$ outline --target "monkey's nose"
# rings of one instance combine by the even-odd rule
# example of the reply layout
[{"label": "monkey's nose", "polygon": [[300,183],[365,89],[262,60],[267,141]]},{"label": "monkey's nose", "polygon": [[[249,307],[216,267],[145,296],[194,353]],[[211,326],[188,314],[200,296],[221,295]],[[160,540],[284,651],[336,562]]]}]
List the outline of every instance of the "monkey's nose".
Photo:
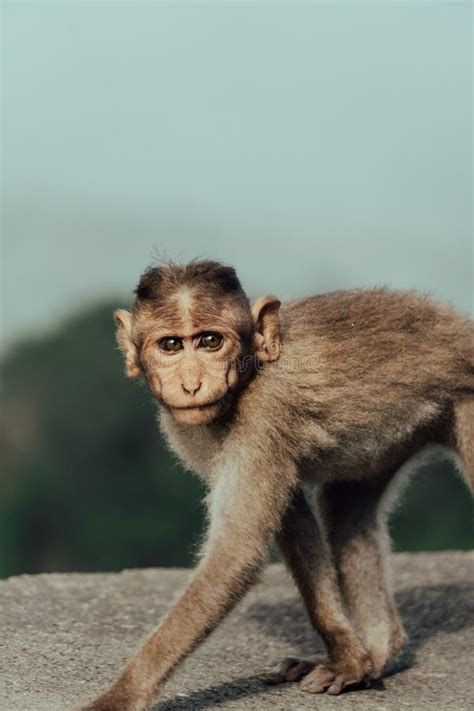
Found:
[{"label": "monkey's nose", "polygon": [[182,384],[183,391],[187,394],[194,396],[200,389],[201,387],[201,383],[199,383],[196,387],[188,386],[190,385],[184,386],[186,385]]}]

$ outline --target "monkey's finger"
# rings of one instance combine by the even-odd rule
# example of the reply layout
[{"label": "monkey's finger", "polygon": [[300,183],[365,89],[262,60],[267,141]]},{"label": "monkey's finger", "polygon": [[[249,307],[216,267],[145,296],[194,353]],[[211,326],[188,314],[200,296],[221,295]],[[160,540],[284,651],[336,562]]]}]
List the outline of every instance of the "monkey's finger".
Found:
[{"label": "monkey's finger", "polygon": [[287,678],[288,681],[297,681],[308,674],[314,667],[314,663],[309,660],[301,660],[288,671]]},{"label": "monkey's finger", "polygon": [[368,688],[370,685],[369,677],[365,677],[361,680],[360,678],[349,678],[348,680],[346,675],[342,674],[337,676],[332,685],[328,688],[327,693],[331,695],[339,695],[342,691],[344,689],[351,686],[356,686],[362,688]]},{"label": "monkey's finger", "polygon": [[332,683],[334,679],[334,673],[323,666],[320,666],[305,676],[300,685],[302,690],[309,693],[323,693]]},{"label": "monkey's finger", "polygon": [[346,684],[343,675],[339,675],[334,681],[327,690],[328,695],[339,695],[342,691]]},{"label": "monkey's finger", "polygon": [[265,682],[269,684],[276,684],[285,683],[288,679],[288,674],[291,669],[299,664],[300,660],[296,658],[292,657],[288,657],[283,659],[281,663],[267,674],[265,676]]}]

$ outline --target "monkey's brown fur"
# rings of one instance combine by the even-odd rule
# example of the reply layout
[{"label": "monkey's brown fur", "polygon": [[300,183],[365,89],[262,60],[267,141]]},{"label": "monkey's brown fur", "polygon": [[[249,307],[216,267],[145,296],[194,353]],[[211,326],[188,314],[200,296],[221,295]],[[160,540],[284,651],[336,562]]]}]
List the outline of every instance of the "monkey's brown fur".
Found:
[{"label": "monkey's brown fur", "polygon": [[[432,443],[449,447],[459,455],[468,484],[474,486],[474,323],[466,317],[413,292],[394,292],[384,289],[345,291],[296,300],[282,306],[274,297],[262,297],[251,308],[233,270],[213,262],[195,262],[184,266],[169,265],[148,270],[141,279],[133,312],[116,311],[118,341],[130,376],[142,375],[161,404],[161,427],[171,447],[208,485],[209,528],[199,564],[186,591],[108,691],[84,708],[90,711],[138,711],[147,707],[176,665],[214,629],[250,586],[264,562],[269,540],[275,536],[304,600],[311,621],[326,643],[329,658],[325,664],[288,659],[268,677],[274,683],[301,679],[304,691],[338,693],[349,685],[380,676],[388,660],[407,643],[386,578],[387,548],[386,514],[400,469],[413,455]],[[205,350],[201,333],[220,333],[224,339],[215,351]],[[303,483],[316,485],[315,516],[302,488]],[[164,352],[163,339],[170,339],[177,352]]]}]

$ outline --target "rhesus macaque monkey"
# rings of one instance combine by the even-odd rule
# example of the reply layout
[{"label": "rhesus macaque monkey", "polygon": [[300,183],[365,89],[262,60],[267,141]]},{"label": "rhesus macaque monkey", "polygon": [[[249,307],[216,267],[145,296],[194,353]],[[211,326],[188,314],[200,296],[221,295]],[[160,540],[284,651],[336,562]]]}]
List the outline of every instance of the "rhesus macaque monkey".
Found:
[{"label": "rhesus macaque monkey", "polygon": [[[474,487],[474,323],[466,317],[413,292],[395,292],[384,289],[343,291],[295,300],[283,305],[273,296],[263,296],[251,306],[233,269],[215,262],[196,261],[184,266],[166,265],[148,269],[140,279],[132,312],[116,310],[117,337],[129,377],[142,376],[160,405],[162,431],[176,454],[207,483],[209,525],[199,562],[187,589],[108,691],[82,709],[90,711],[140,711],[148,706],[179,662],[207,637],[250,587],[264,563],[269,542],[275,537],[300,591],[312,623],[327,645],[327,661],[320,663],[287,659],[268,678],[275,683],[300,680],[305,692],[338,694],[346,687],[379,677],[390,658],[406,644],[407,639],[386,580],[386,513],[399,469],[412,455],[431,444],[443,444],[457,453],[469,485]],[[302,484],[315,486],[317,516],[309,504]]]}]

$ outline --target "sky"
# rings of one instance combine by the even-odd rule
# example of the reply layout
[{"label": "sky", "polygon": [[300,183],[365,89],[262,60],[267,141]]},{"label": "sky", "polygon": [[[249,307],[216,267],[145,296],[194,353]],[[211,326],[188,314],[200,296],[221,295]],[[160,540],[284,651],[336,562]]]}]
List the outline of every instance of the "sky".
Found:
[{"label": "sky", "polygon": [[77,308],[114,293],[126,304],[142,270],[157,256],[183,260],[204,255],[234,264],[250,296],[271,292],[284,299],[332,289],[381,285],[425,290],[466,310],[473,309],[472,168],[472,7],[470,1],[407,1],[247,2],[73,1],[41,2],[3,2],[2,33],[2,337],[7,347],[24,334],[49,329]]}]

